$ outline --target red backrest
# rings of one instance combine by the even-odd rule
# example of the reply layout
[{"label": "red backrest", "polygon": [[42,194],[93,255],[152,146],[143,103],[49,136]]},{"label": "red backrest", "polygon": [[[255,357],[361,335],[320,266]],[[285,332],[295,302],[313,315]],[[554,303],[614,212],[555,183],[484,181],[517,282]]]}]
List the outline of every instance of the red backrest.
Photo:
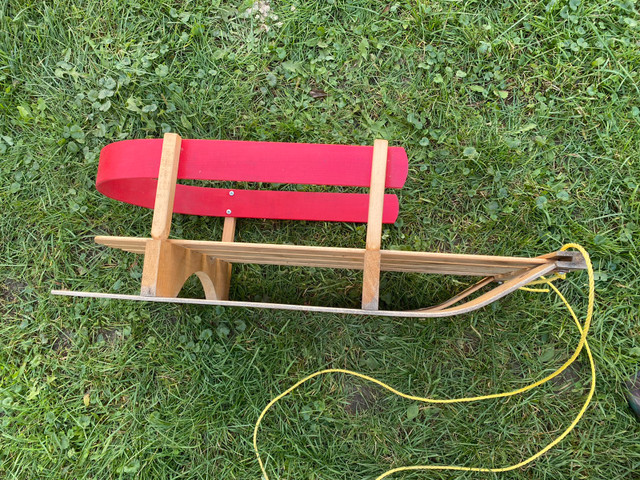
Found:
[{"label": "red backrest", "polygon": [[[362,146],[184,139],[182,143],[178,173],[178,179],[368,187],[370,182],[373,146]],[[173,212],[200,215],[247,218],[367,222],[368,194],[351,193],[225,189],[191,186],[177,183]],[[153,209],[163,139],[119,141],[105,146],[101,152],[96,185],[100,192],[114,199]],[[399,188],[403,186],[408,172],[407,154],[402,147],[389,147],[385,188]],[[396,195],[386,194],[384,201],[383,223],[394,223],[398,213],[398,201]]]}]

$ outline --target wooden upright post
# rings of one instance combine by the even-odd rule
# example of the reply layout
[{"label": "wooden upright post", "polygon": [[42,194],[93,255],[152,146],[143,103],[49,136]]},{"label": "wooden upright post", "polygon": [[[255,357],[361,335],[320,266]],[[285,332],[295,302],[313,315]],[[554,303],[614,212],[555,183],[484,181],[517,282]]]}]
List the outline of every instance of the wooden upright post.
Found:
[{"label": "wooden upright post", "polygon": [[175,261],[170,254],[171,250],[165,244],[169,236],[173,211],[181,143],[181,137],[173,133],[165,133],[163,141],[158,177],[151,232],[152,240],[147,243],[145,250],[141,288],[141,296],[175,296],[170,294],[170,288],[163,288],[159,279],[163,276],[163,271],[169,273],[169,264],[174,265]]},{"label": "wooden upright post", "polygon": [[[220,300],[228,300],[229,298],[230,281],[232,270],[232,264],[228,262],[218,259],[215,260],[216,266],[214,280],[215,290],[219,301]],[[226,217],[224,221],[223,233],[222,238],[222,242],[233,242],[235,236],[236,218],[232,217]]]},{"label": "wooden upright post", "polygon": [[[225,269],[219,260],[212,260],[206,255],[175,244],[169,238],[174,203],[181,144],[181,136],[167,132],[164,137],[159,171],[151,232],[152,239],[146,242],[141,289],[141,295],[156,297],[176,297],[187,279],[195,273],[201,281],[206,298],[212,300],[221,299],[221,295],[228,295],[228,281],[230,273],[230,265],[225,262]],[[225,221],[225,232],[231,232],[232,242],[235,220],[229,227]]]},{"label": "wooden upright post", "polygon": [[374,311],[378,310],[379,298],[381,236],[382,232],[382,219],[388,148],[388,141],[378,139],[374,141],[370,189],[366,244],[366,250],[364,256],[363,288],[362,295],[362,309]]},{"label": "wooden upright post", "polygon": [[152,238],[156,240],[166,240],[169,236],[173,211],[181,144],[181,137],[173,133],[166,133],[164,136],[158,178],[151,233]]}]

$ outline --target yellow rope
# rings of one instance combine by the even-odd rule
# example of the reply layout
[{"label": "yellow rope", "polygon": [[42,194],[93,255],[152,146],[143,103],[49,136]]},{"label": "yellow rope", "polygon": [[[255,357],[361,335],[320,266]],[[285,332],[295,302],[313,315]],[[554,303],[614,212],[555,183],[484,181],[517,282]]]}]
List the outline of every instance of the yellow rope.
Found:
[{"label": "yellow rope", "polygon": [[544,284],[548,284],[555,281],[555,280],[562,279],[562,280],[566,279],[566,273],[557,273],[548,279],[543,276],[541,280],[532,281],[525,286],[519,288],[519,290],[538,293],[547,293],[551,290],[547,288],[529,288],[529,286]]},{"label": "yellow rope", "polygon": [[520,287],[519,290],[538,293],[542,292],[543,293],[547,293],[551,291],[547,288],[537,288]]},{"label": "yellow rope", "polygon": [[[580,340],[576,349],[570,358],[556,371],[540,380],[523,387],[508,392],[479,396],[454,399],[436,399],[405,394],[397,390],[385,383],[372,377],[354,371],[343,369],[327,369],[316,372],[302,379],[270,401],[260,414],[255,424],[253,436],[253,446],[264,480],[270,480],[259,452],[257,441],[259,427],[268,410],[276,403],[306,382],[318,376],[333,373],[341,373],[353,376],[372,382],[397,395],[409,400],[435,404],[445,404],[469,402],[497,398],[509,397],[530,390],[547,382],[561,373],[572,364],[584,348],[588,357],[592,374],[590,390],[582,407],[575,418],[565,430],[551,442],[535,454],[520,462],[509,466],[498,468],[484,468],[442,465],[425,465],[407,466],[391,469],[378,476],[375,480],[381,480],[395,473],[420,470],[448,470],[478,472],[504,472],[517,469],[532,462],[544,454],[560,442],[568,435],[583,416],[595,392],[596,378],[595,366],[592,354],[587,341],[587,336],[592,318],[595,299],[595,284],[592,264],[587,251],[578,244],[570,243],[563,246],[560,250],[576,249],[582,254],[586,262],[588,277],[588,303],[584,325],[582,325],[570,304],[553,283],[556,279],[563,279],[566,275],[560,274],[532,282],[528,285],[546,284],[553,290],[564,304],[575,322],[580,333]],[[548,291],[548,289],[530,289],[522,288],[531,291]]]}]

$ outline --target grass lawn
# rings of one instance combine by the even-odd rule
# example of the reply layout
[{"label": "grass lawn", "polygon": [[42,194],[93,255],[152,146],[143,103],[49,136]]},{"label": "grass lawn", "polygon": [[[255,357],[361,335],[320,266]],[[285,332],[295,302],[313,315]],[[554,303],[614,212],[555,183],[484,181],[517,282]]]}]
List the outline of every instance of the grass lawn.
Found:
[{"label": "grass lawn", "polygon": [[[50,288],[137,293],[142,267],[139,257],[92,244],[93,235],[149,235],[152,212],[104,198],[94,188],[100,148],[111,141],[162,136],[168,130],[189,138],[367,144],[379,137],[406,148],[410,162],[408,182],[400,194],[400,220],[383,229],[383,247],[445,252],[537,256],[572,240],[587,247],[595,262],[597,303],[590,339],[599,375],[596,396],[580,424],[559,446],[529,466],[503,475],[435,472],[395,475],[407,479],[640,479],[640,425],[626,404],[624,380],[640,369],[640,199],[640,17],[636,0],[449,0],[381,2],[330,0],[312,2],[271,0],[269,13],[243,13],[252,2],[117,0],[56,1],[0,0],[0,477],[8,479],[174,479],[261,478],[251,444],[253,425],[266,402],[302,377],[323,368],[348,368],[372,375],[408,393],[446,398],[493,393],[521,387],[555,370],[574,350],[579,332],[554,295],[518,292],[483,310],[454,318],[418,320],[150,304],[50,297]],[[264,420],[259,440],[272,479],[370,479],[390,468],[415,464],[452,464],[476,467],[501,467],[516,463],[544,447],[567,426],[583,403],[590,379],[585,354],[567,371],[543,387],[509,399],[445,406],[418,405],[343,374],[314,379],[275,407]],[[362,273],[285,267],[236,266],[230,298],[357,307]],[[364,246],[364,225],[250,220],[239,220],[238,241],[340,246]],[[399,309],[431,305],[464,288],[472,279],[385,273],[382,278],[381,307]],[[175,215],[172,235],[195,239],[219,239],[223,220]],[[586,273],[573,273],[559,286],[583,316],[586,303]],[[190,279],[182,295],[201,296],[201,287]]]}]

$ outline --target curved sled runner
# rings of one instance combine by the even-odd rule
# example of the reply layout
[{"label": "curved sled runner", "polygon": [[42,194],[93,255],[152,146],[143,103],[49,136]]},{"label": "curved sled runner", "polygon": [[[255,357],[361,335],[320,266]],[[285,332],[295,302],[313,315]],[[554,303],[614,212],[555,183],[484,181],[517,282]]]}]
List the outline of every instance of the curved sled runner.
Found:
[{"label": "curved sled runner", "polygon": [[[578,252],[557,252],[533,258],[381,250],[382,223],[395,223],[399,208],[397,195],[385,194],[385,188],[402,188],[408,172],[407,154],[401,147],[389,147],[385,140],[376,140],[373,146],[357,146],[206,140],[182,140],[177,134],[166,134],[163,139],[121,141],[106,146],[101,152],[97,181],[98,190],[111,198],[136,205],[154,209],[150,238],[97,236],[96,243],[145,255],[140,295],[126,295],[54,290],[53,294],[75,296],[297,310],[321,312],[411,317],[443,317],[477,310],[546,274],[585,269],[584,259]],[[362,309],[236,301],[228,300],[232,263],[247,263],[357,269],[363,270]],[[366,248],[346,248],[244,243],[234,242],[236,218],[254,218],[331,221],[367,222]],[[380,271],[430,273],[485,277],[479,282],[440,305],[412,311],[378,310]],[[369,187],[369,194],[227,189],[191,186],[177,183],[179,179]],[[168,239],[173,212],[177,213],[225,217],[222,241]],[[206,299],[176,298],[185,281],[194,273],[201,279]],[[478,293],[492,283],[498,285],[483,293]]]}]

